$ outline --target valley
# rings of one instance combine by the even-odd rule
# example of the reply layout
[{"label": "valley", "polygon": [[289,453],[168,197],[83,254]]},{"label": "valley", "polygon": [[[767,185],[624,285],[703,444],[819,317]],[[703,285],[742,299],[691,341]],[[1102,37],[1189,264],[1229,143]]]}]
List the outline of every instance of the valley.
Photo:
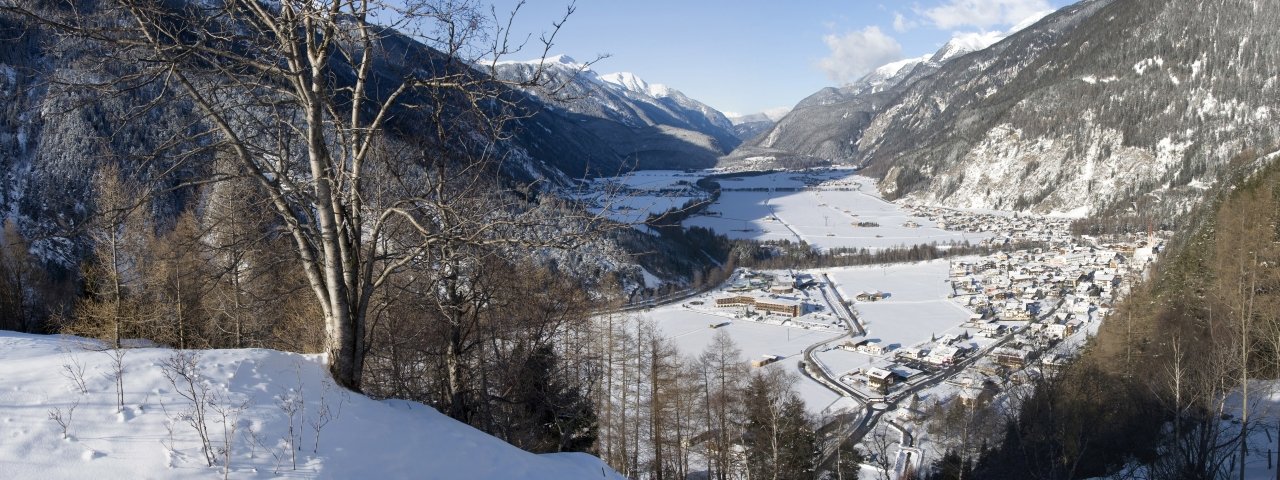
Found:
[{"label": "valley", "polygon": [[1070,360],[1126,291],[1144,276],[1164,240],[1153,233],[1109,240],[1070,235],[1069,219],[984,210],[960,210],[885,201],[874,189],[874,181],[850,169],[823,169],[714,177],[720,191],[697,194],[697,180],[714,172],[640,172],[626,177],[596,180],[597,188],[625,186],[627,195],[612,215],[622,219],[640,203],[657,219],[663,205],[676,210],[689,201],[713,201],[682,223],[724,233],[730,238],[770,243],[805,243],[819,252],[862,250],[876,252],[932,244],[943,250],[961,245],[989,248],[987,255],[965,255],[927,261],[844,267],[752,270],[740,267],[720,285],[704,293],[633,312],[624,321],[650,323],[675,343],[680,353],[692,357],[708,349],[723,331],[756,368],[784,369],[799,376],[794,389],[825,428],[837,428],[857,419],[844,435],[849,444],[862,442],[867,435],[895,436],[881,455],[895,455],[896,476],[910,466],[936,462],[948,446],[934,442],[926,431],[926,410],[955,403],[996,401]]},{"label": "valley", "polygon": [[729,2],[639,2],[188,0],[0,1],[0,410],[0,478],[624,478],[638,480],[1280,479],[1280,121],[1280,7],[1265,0],[923,0],[911,3],[799,2],[780,8]]}]

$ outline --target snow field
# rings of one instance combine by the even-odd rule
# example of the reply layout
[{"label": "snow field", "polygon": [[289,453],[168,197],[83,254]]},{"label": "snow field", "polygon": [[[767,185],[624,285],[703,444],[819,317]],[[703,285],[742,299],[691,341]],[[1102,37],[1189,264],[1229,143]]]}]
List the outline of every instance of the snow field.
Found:
[{"label": "snow field", "polygon": [[909,347],[949,333],[960,334],[964,330],[961,326],[973,313],[947,298],[951,291],[948,279],[950,262],[946,259],[908,264],[856,267],[825,270],[843,297],[852,299],[861,292],[881,291],[889,294],[888,298],[875,302],[855,302],[853,309],[868,331],[866,338],[875,340],[885,346]]},{"label": "snow field", "polygon": [[[667,337],[673,340],[682,354],[694,358],[701,354],[711,342],[717,330],[727,331],[742,352],[745,361],[759,360],[764,355],[779,355],[785,358],[765,368],[783,368],[798,374],[799,370],[798,364],[803,358],[803,350],[810,345],[835,336],[831,331],[813,330],[745,320],[733,320],[728,317],[686,309],[677,305],[660,308],[641,314],[655,323]],[[805,401],[810,413],[819,414],[840,400],[840,396],[819,384],[802,378],[796,385],[797,392]],[[727,321],[731,324],[712,329],[709,325]]]},{"label": "snow field", "polygon": [[[741,239],[805,241],[823,250],[840,247],[881,249],[922,244],[971,241],[975,243],[991,235],[947,231],[938,228],[929,220],[907,214],[894,204],[883,200],[875,193],[873,180],[843,172],[825,173],[827,179],[818,190],[753,192],[732,190],[743,188],[776,188],[795,189],[804,187],[804,176],[793,174],[775,174],[720,181],[723,191],[719,200],[707,210],[720,214],[697,216],[686,221],[684,226],[698,226],[712,229],[731,238]],[[855,225],[864,222],[877,223],[878,227],[860,227]],[[918,227],[905,226],[909,222],[917,223]]]},{"label": "snow field", "polygon": [[[589,211],[598,214],[603,212],[613,221],[633,225],[639,230],[649,232],[643,224],[650,214],[660,214],[683,206],[690,200],[706,197],[692,184],[705,175],[678,171],[637,171],[624,176],[597,179],[592,182],[592,192],[578,198],[590,200],[596,204]],[[680,182],[688,183],[683,186]]]},{"label": "snow field", "polygon": [[[259,349],[198,351],[198,386],[224,407],[244,406],[224,423],[212,408],[206,412],[206,423],[214,447],[222,447],[224,427],[236,427],[230,458],[230,478],[335,478],[512,479],[621,478],[597,458],[584,454],[533,455],[456,421],[425,405],[406,401],[379,401],[339,389],[328,376],[322,357]],[[155,348],[128,349],[123,357],[125,410],[117,412],[115,391],[110,354],[82,349],[84,344],[97,348],[96,342],[73,337],[28,335],[0,331],[0,477],[56,479],[222,478],[222,466],[208,467],[196,432],[181,416],[192,407],[165,378],[163,365],[173,356],[174,350]],[[297,470],[293,469],[289,443],[289,417],[279,405],[292,399],[299,408],[294,418]],[[64,373],[63,365],[83,365],[85,394]],[[65,414],[74,406],[66,438],[50,414],[55,408]],[[311,424],[327,404],[332,416],[318,435]]]}]

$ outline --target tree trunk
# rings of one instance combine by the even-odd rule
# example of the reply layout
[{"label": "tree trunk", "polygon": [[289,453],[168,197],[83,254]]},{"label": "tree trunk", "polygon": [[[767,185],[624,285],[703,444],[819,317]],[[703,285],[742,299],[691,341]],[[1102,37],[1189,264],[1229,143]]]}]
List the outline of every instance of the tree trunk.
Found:
[{"label": "tree trunk", "polygon": [[467,422],[467,409],[462,376],[462,361],[461,356],[462,342],[461,333],[455,324],[449,328],[449,340],[446,353],[447,382],[449,401],[449,416],[457,420]]}]

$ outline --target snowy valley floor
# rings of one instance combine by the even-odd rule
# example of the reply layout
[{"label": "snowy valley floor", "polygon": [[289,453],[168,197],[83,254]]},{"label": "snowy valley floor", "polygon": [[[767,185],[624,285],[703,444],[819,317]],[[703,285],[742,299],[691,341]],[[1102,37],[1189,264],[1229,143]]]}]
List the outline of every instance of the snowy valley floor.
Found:
[{"label": "snowy valley floor", "polygon": [[[340,390],[328,376],[321,357],[258,349],[190,351],[198,354],[198,378],[194,392],[207,394],[213,405],[204,412],[208,435],[219,465],[208,467],[198,433],[187,420],[192,406],[165,376],[165,365],[173,359],[175,350],[155,348],[126,349],[123,358],[124,410],[118,412],[112,351],[95,351],[97,342],[73,337],[29,335],[0,331],[0,478],[64,479],[221,478],[224,443],[230,438],[229,478],[310,478],[523,479],[622,478],[595,457],[584,454],[531,454],[451,419],[427,406],[407,401],[379,401]],[[59,411],[68,427],[66,437],[51,413]],[[292,443],[290,439],[290,411],[294,411]],[[290,446],[297,446],[296,469]],[[74,378],[83,378],[84,394]],[[232,410],[225,420],[218,410]]]}]

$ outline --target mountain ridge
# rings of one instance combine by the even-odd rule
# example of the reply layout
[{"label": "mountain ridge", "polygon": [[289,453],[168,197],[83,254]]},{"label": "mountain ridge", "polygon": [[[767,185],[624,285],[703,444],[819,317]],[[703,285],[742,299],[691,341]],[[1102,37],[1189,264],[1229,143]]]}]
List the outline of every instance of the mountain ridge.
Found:
[{"label": "mountain ridge", "polygon": [[602,75],[564,55],[557,55],[544,60],[500,62],[495,65],[494,73],[498,78],[513,82],[525,82],[540,73],[548,78],[553,91],[536,88],[524,90],[546,105],[553,114],[575,119],[576,124],[605,140],[615,154],[628,160],[628,167],[637,169],[702,168],[713,166],[717,158],[729,152],[740,143],[732,124],[721,112],[668,86],[650,83],[634,74],[623,72]]},{"label": "mountain ridge", "polygon": [[1187,211],[1236,155],[1250,148],[1269,149],[1280,137],[1272,117],[1280,107],[1280,88],[1273,79],[1280,66],[1276,51],[1280,46],[1272,32],[1280,26],[1276,13],[1255,2],[1232,0],[1155,2],[1147,1],[1084,0],[1053,13],[983,49],[958,55],[944,46],[933,58],[950,58],[942,64],[919,63],[907,73],[893,71],[893,78],[874,72],[851,86],[824,89],[803,100],[787,119],[720,161],[727,168],[786,167],[794,157],[806,165],[816,162],[846,163],[865,167],[868,174],[882,178],[881,191],[889,198],[911,197],[912,201],[953,207],[1010,210],[1083,216],[1146,204],[1168,217]]}]

